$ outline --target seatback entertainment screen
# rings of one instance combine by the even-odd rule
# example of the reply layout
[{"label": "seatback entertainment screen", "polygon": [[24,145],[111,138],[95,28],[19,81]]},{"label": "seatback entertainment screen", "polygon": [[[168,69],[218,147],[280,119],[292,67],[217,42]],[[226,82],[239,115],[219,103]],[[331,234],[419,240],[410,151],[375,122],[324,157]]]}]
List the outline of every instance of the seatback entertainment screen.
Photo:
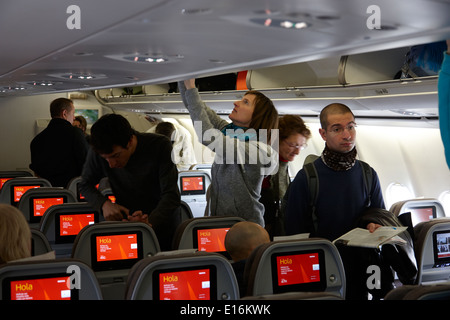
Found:
[{"label": "seatback entertainment screen", "polygon": [[434,262],[434,267],[445,267],[450,265],[450,230],[445,230],[443,231],[437,231],[433,233],[433,240]]},{"label": "seatback entertainment screen", "polygon": [[95,212],[89,212],[85,213],[60,213],[56,214],[55,229],[55,239],[56,243],[69,243],[73,242],[78,234],[83,228],[87,226],[98,222],[98,214]]},{"label": "seatback entertainment screen", "polygon": [[193,234],[194,244],[194,248],[196,248],[200,251],[213,252],[226,252],[225,243],[225,237],[230,228],[231,227],[214,227],[208,228],[202,227],[198,227],[193,229],[194,235]]},{"label": "seatback entertainment screen", "polygon": [[279,293],[293,291],[322,291],[326,289],[326,282],[325,263],[322,249],[313,251],[304,251],[285,253],[273,254],[271,258],[273,293]]},{"label": "seatback entertainment screen", "polygon": [[3,299],[8,300],[78,300],[78,290],[74,289],[70,290],[70,276],[66,274],[46,274],[48,275],[43,275],[28,277],[18,277],[8,278],[3,281]]},{"label": "seatback entertainment screen", "polygon": [[31,189],[36,188],[42,187],[42,184],[31,184],[29,185],[15,185],[11,186],[11,204],[17,206],[23,194],[27,191]]},{"label": "seatback entertainment screen", "polygon": [[127,231],[129,232],[93,234],[91,237],[91,263],[94,270],[99,271],[121,269],[131,268],[137,261],[143,258],[143,250],[142,233],[139,231]]},{"label": "seatback entertainment screen", "polygon": [[206,194],[204,176],[202,175],[198,175],[200,176],[184,176],[180,177],[181,193],[181,195],[197,195]]},{"label": "seatback entertainment screen", "polygon": [[158,270],[153,273],[153,290],[154,300],[216,300],[217,296],[216,291],[216,267],[211,265],[211,266],[192,267],[172,269],[170,270]]},{"label": "seatback entertainment screen", "polygon": [[408,208],[408,212],[409,210],[411,213],[411,217],[413,227],[414,226],[419,223],[421,222],[425,222],[431,220],[436,217],[436,207],[434,206],[430,206],[426,207],[414,207]]},{"label": "seatback entertainment screen", "polygon": [[46,210],[52,206],[61,204],[66,203],[67,196],[62,196],[60,197],[50,197],[44,198],[36,197],[32,197],[31,196],[29,205],[31,209],[30,222],[39,222],[44,214]]}]

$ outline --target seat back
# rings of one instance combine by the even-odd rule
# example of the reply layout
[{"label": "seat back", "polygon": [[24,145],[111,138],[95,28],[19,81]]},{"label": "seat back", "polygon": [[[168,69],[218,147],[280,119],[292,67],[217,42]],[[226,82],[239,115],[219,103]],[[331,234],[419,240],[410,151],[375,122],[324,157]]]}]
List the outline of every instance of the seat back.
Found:
[{"label": "seat back", "polygon": [[43,233],[39,230],[32,228],[31,227],[32,243],[32,256],[36,256],[44,254],[52,251],[52,249],[48,240]]},{"label": "seat back", "polygon": [[154,255],[161,251],[156,235],[151,227],[145,223],[137,222],[111,222],[109,221],[87,226],[80,231],[74,243],[72,253],[72,258],[82,261],[92,268],[100,282],[104,299],[124,299],[125,286],[128,273],[132,266],[138,261],[150,255]]},{"label": "seat back", "polygon": [[52,187],[49,181],[45,179],[41,178],[31,177],[18,177],[5,181],[0,191],[0,203],[4,203],[13,205],[17,207],[21,197],[28,190],[33,188],[48,187]]},{"label": "seat back", "polygon": [[33,261],[13,262],[0,266],[0,299],[5,300],[25,299],[46,300],[57,300],[61,299],[76,300],[102,300],[99,284],[92,270],[82,262],[70,259],[62,259],[60,260],[41,260]]},{"label": "seat back", "polygon": [[188,249],[198,249],[199,251],[218,252],[227,255],[223,241],[227,231],[236,223],[244,220],[243,218],[231,216],[210,216],[208,217],[199,217],[186,220],[179,225],[175,233],[173,244],[173,249],[177,250]]},{"label": "seat back", "polygon": [[[438,199],[430,198],[425,199],[412,199],[401,201],[395,203],[391,206],[390,211],[398,217],[403,222],[406,218],[413,227],[419,223],[431,220],[437,218],[445,217],[445,211],[441,203]],[[402,216],[407,215],[407,218]]]},{"label": "seat back", "polygon": [[190,219],[194,219],[193,214],[190,207],[185,201],[181,200],[180,201],[180,220],[179,218],[180,223]]},{"label": "seat back", "polygon": [[68,190],[72,192],[75,197],[77,201],[82,202],[86,201],[85,200],[83,196],[81,194],[79,190],[79,186],[78,186],[81,181],[81,176],[77,177],[75,177],[70,180],[66,188]]},{"label": "seat back", "polygon": [[200,163],[196,164],[193,164],[190,168],[190,170],[201,170],[206,172],[211,178],[211,172],[212,164],[208,163]]},{"label": "seat back", "polygon": [[385,296],[384,300],[450,300],[450,283],[446,282],[433,285],[406,285],[396,288],[392,290]]},{"label": "seat back", "polygon": [[31,177],[33,176],[30,172],[26,171],[0,171],[0,190],[1,190],[4,183],[8,180],[19,177]]},{"label": "seat back", "polygon": [[416,284],[423,284],[432,283],[438,281],[446,281],[450,280],[450,218],[438,218],[430,221],[420,223],[414,227],[415,241],[415,251],[417,262],[418,273],[416,281]]},{"label": "seat back", "polygon": [[211,183],[211,179],[208,173],[202,170],[190,170],[186,171],[180,171],[178,174],[178,184],[180,192],[181,199],[187,203],[191,209],[192,213],[194,217],[199,217],[204,216],[206,205],[207,205],[206,192],[208,188]]},{"label": "seat back", "polygon": [[239,291],[237,281],[231,265],[229,261],[221,255],[207,252],[175,253],[164,252],[155,256],[144,259],[134,265],[130,272],[128,279],[125,299],[136,300],[233,300],[239,299]]},{"label": "seat back", "polygon": [[344,299],[346,284],[344,268],[341,258],[337,249],[328,239],[315,238],[297,240],[277,241],[261,245],[255,249],[247,260],[244,272],[244,281],[247,285],[247,296],[254,296],[278,294],[289,292],[328,292]]},{"label": "seat back", "polygon": [[61,188],[45,187],[30,189],[23,194],[18,204],[18,208],[24,215],[26,219],[32,228],[39,228],[40,221],[46,210],[51,206],[64,203],[71,203],[76,202],[74,195],[69,190]]},{"label": "seat back", "polygon": [[72,248],[74,242],[77,235],[84,226],[96,223],[101,220],[100,213],[85,202],[77,202],[73,203],[66,203],[53,206],[46,210],[44,216],[42,217],[39,229],[45,236],[48,240],[57,257],[59,258],[71,256]]}]

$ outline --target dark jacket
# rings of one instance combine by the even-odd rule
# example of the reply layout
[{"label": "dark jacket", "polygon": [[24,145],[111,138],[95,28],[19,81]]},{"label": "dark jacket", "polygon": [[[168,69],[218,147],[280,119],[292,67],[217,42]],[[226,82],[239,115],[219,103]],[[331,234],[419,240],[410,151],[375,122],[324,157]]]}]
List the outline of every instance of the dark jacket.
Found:
[{"label": "dark jacket", "polygon": [[83,133],[79,128],[74,127],[66,120],[59,118],[53,118],[45,129],[34,138],[30,144],[31,158],[30,169],[34,171],[37,176],[47,179],[54,187],[66,187],[71,179],[81,175],[82,170],[89,146]]},{"label": "dark jacket", "polygon": [[169,139],[161,135],[149,133],[136,133],[137,141],[137,147],[124,168],[110,168],[106,160],[91,149],[88,154],[82,175],[82,180],[80,184],[80,191],[95,208],[100,210],[107,197],[101,194],[95,187],[103,177],[107,177],[117,203],[129,209],[130,213],[140,210],[149,215],[149,221],[161,242],[163,234],[167,237],[173,234],[179,222],[179,218],[180,194],[177,182],[178,174],[177,168],[171,159],[172,146]]}]

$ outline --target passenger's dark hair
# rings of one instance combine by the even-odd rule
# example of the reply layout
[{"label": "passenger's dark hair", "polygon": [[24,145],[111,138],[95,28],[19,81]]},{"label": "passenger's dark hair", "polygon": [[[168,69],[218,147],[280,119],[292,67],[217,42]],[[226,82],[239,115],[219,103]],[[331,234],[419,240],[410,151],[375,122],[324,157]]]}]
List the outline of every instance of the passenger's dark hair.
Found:
[{"label": "passenger's dark hair", "polygon": [[118,146],[126,148],[131,138],[136,132],[125,117],[117,114],[106,114],[99,119],[92,125],[91,132],[91,144],[94,150],[95,151],[100,154],[109,154],[113,152],[113,147]]},{"label": "passenger's dark hair", "polygon": [[252,128],[256,130],[264,129],[268,130],[267,136],[269,143],[271,138],[271,129],[278,129],[278,113],[271,99],[270,99],[262,93],[254,90],[249,90],[244,95],[251,94],[255,96],[255,106],[249,128]]},{"label": "passenger's dark hair", "polygon": [[300,116],[296,115],[285,115],[279,118],[279,137],[280,141],[284,140],[293,134],[301,134],[308,140],[311,136],[311,132],[309,128],[305,124],[303,120]]},{"label": "passenger's dark hair", "polygon": [[355,118],[354,114],[353,113],[349,107],[343,104],[339,103],[332,103],[323,108],[320,114],[320,121],[322,129],[327,129],[328,125],[328,115],[333,114],[344,114],[348,113],[352,114],[353,118]]},{"label": "passenger's dark hair", "polygon": [[70,111],[72,109],[73,101],[69,99],[65,98],[58,98],[54,100],[53,100],[50,105],[50,114],[52,118],[59,118],[64,110]]},{"label": "passenger's dark hair", "polygon": [[155,129],[155,133],[161,134],[164,135],[170,139],[172,139],[172,135],[175,130],[175,126],[170,122],[159,122]]},{"label": "passenger's dark hair", "polygon": [[85,118],[83,116],[79,115],[74,118],[74,121],[76,121],[80,122],[80,124],[83,130],[83,132],[86,130],[87,126],[87,122]]}]

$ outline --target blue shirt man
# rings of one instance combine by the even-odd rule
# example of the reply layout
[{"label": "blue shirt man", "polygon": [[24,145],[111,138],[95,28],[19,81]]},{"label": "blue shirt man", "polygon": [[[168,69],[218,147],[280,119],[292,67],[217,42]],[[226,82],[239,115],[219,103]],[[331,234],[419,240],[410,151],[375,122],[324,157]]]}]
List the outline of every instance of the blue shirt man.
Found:
[{"label": "blue shirt man", "polygon": [[[342,104],[334,103],[324,108],[321,113],[320,118],[322,128],[318,130],[326,144],[323,153],[314,163],[318,174],[319,188],[316,204],[317,228],[311,222],[311,215],[309,206],[310,194],[305,169],[300,170],[291,185],[289,190],[288,201],[286,207],[285,226],[287,234],[309,233],[313,236],[323,237],[332,241],[352,229],[357,217],[361,215],[368,206],[378,208],[385,208],[379,180],[376,172],[372,168],[372,185],[370,189],[370,203],[368,202],[369,196],[365,186],[362,167],[356,159],[357,152],[355,147],[356,137],[356,125],[354,115],[348,107]],[[367,228],[374,228],[373,224]]]}]

